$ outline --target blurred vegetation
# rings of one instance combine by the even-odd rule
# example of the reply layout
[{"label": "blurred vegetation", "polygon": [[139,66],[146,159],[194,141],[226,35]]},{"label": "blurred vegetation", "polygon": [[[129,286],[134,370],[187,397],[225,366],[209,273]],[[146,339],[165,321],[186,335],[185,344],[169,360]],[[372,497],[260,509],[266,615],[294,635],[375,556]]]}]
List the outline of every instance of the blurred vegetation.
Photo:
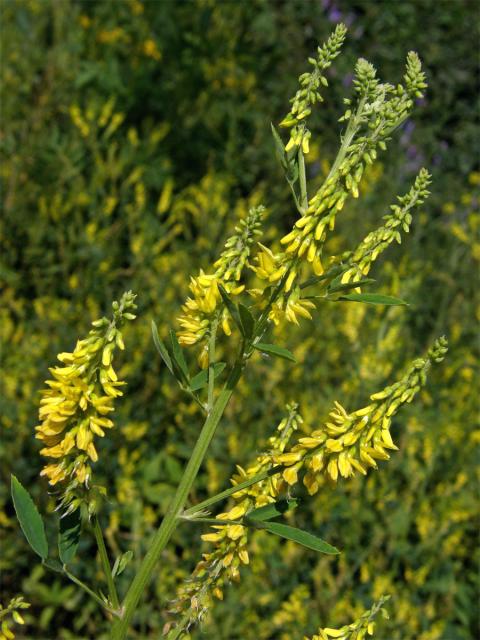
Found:
[{"label": "blurred vegetation", "polygon": [[[257,532],[252,538],[251,564],[195,637],[284,640],[314,633],[319,625],[340,626],[362,612],[379,594],[390,593],[390,619],[378,630],[379,637],[394,640],[467,640],[478,636],[478,430],[474,429],[478,406],[473,389],[478,371],[476,323],[480,315],[475,283],[480,256],[477,98],[478,6],[470,0],[385,2],[355,0],[218,2],[203,0],[184,2],[9,0],[2,3],[2,197],[1,307],[2,349],[0,523],[2,527],[2,603],[21,592],[33,606],[25,612],[25,638],[103,638],[107,627],[101,611],[74,586],[36,565],[14,518],[7,488],[13,471],[31,491],[44,513],[53,512],[54,502],[38,475],[42,464],[34,436],[39,389],[58,352],[68,350],[124,289],[138,292],[140,318],[127,331],[122,375],[129,388],[116,413],[116,428],[104,439],[99,469],[111,491],[104,518],[111,553],[134,549],[134,560],[122,576],[126,586],[166,508],[201,423],[197,408],[175,388],[154,350],[149,327],[154,317],[165,334],[187,293],[189,275],[210,265],[226,235],[251,204],[266,204],[270,239],[279,239],[295,215],[274,154],[269,125],[284,116],[306,58],[341,19],[349,26],[347,45],[330,75],[330,88],[316,118],[308,171],[313,182],[324,176],[337,147],[342,96],[349,92],[354,61],[360,54],[376,64],[381,77],[399,78],[407,50],[416,49],[424,61],[430,84],[425,102],[370,173],[362,199],[342,211],[332,253],[351,247],[377,223],[397,193],[404,193],[421,165],[433,172],[432,196],[417,215],[412,232],[402,246],[390,250],[372,272],[387,292],[409,300],[411,307],[379,309],[358,304],[322,306],[313,323],[278,330],[280,341],[294,351],[302,366],[258,360],[231,405],[196,484],[195,501],[226,486],[236,464],[247,464],[273,431],[290,399],[299,402],[307,431],[319,425],[336,398],[351,409],[390,380],[436,336],[446,333],[452,346],[446,362],[432,372],[426,392],[397,419],[394,431],[401,450],[377,474],[356,478],[310,500],[290,518],[344,550],[337,561]],[[198,528],[180,526],[138,614],[137,638],[159,638],[176,585],[189,574],[202,550]],[[77,571],[88,583],[98,581],[91,542],[84,537]]]}]

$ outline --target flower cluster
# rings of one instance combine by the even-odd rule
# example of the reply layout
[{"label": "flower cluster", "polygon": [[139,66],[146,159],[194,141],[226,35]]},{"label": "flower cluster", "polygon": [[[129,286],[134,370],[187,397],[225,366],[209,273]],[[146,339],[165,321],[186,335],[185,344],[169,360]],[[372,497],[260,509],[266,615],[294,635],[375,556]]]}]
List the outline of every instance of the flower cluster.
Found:
[{"label": "flower cluster", "polygon": [[88,495],[92,472],[90,464],[99,460],[94,441],[95,436],[103,437],[106,429],[113,428],[113,422],[106,416],[114,410],[113,402],[116,397],[123,395],[120,389],[125,383],[120,381],[112,365],[113,353],[116,347],[124,350],[124,343],[120,329],[125,320],[134,320],[135,295],[127,291],[119,301],[113,303],[113,316],[111,320],[105,317],[92,323],[93,328],[85,339],[78,341],[73,352],[59,354],[58,358],[64,366],[50,368],[53,379],[45,381],[49,388],[43,391],[39,411],[40,425],[36,427],[36,436],[44,446],[39,452],[46,457],[55,459],[54,463],[47,464],[40,474],[47,477],[51,485],[63,484],[61,507],[67,506],[69,511],[75,510]]},{"label": "flower cluster", "polygon": [[289,141],[286,146],[286,152],[300,147],[306,155],[309,150],[310,131],[306,128],[305,119],[310,115],[312,106],[317,102],[324,101],[319,90],[321,85],[329,86],[324,73],[338,55],[345,39],[347,30],[344,24],[339,23],[324,45],[318,48],[318,58],[309,58],[309,62],[313,67],[313,71],[304,73],[299,78],[300,87],[291,101],[292,106],[289,112],[280,125],[291,129]]},{"label": "flower cluster", "polygon": [[348,269],[342,274],[341,283],[357,282],[368,275],[371,265],[384,250],[394,241],[401,243],[400,227],[408,234],[412,220],[411,209],[423,203],[430,193],[427,188],[431,181],[431,176],[426,169],[421,169],[408,193],[397,198],[398,204],[391,205],[392,213],[384,216],[385,223],[373,232],[369,233],[354,251],[343,255],[341,259],[348,264]]},{"label": "flower cluster", "polygon": [[324,628],[319,630],[318,634],[314,635],[310,640],[331,640],[332,638],[336,640],[364,640],[368,636],[374,635],[376,623],[373,621],[380,611],[384,618],[388,619],[388,613],[384,607],[385,602],[389,600],[390,596],[381,596],[377,602],[359,618],[353,622],[338,629],[330,628]]},{"label": "flower cluster", "polygon": [[[10,627],[12,622],[21,625],[26,624],[18,609],[26,609],[30,607],[30,604],[26,602],[22,596],[18,596],[11,599],[7,607],[4,608],[0,603],[0,619],[1,623],[0,630],[0,640],[13,640],[15,636]],[[11,620],[7,619],[11,616]]]},{"label": "flower cluster", "polygon": [[318,492],[322,476],[332,482],[336,482],[339,476],[346,478],[354,475],[357,471],[366,476],[367,468],[377,468],[377,460],[389,460],[388,450],[397,450],[390,433],[392,418],[403,404],[411,402],[416,394],[426,382],[426,375],[432,363],[442,361],[447,351],[447,340],[443,336],[435,342],[425,358],[420,358],[414,361],[404,377],[392,385],[370,396],[371,404],[349,414],[338,402],[330,414],[329,419],[320,429],[314,431],[307,437],[303,437],[288,451],[273,457],[275,463],[284,465],[283,477],[290,486],[298,483],[298,472],[304,472],[303,483],[311,495]]},{"label": "flower cluster", "polygon": [[[216,515],[220,524],[212,526],[216,531],[202,535],[203,540],[214,544],[215,548],[212,552],[204,554],[202,559],[197,565],[190,580],[181,586],[173,608],[174,612],[183,612],[189,609],[191,621],[201,621],[209,609],[212,596],[222,599],[224,586],[232,581],[238,581],[240,576],[239,566],[249,564],[249,555],[246,547],[248,540],[248,529],[241,524],[241,519],[251,510],[273,502],[286,485],[280,476],[272,476],[236,493],[233,497],[236,504],[229,511]],[[303,421],[300,415],[296,404],[289,404],[287,408],[288,413],[278,426],[275,434],[268,440],[268,451],[259,455],[247,469],[237,466],[237,473],[232,479],[232,484],[236,485],[272,467],[272,457],[284,451],[292,435],[300,426]],[[222,520],[228,520],[227,524],[221,524]]]},{"label": "flower cluster", "polygon": [[286,291],[293,283],[300,259],[305,259],[311,264],[316,275],[323,274],[322,251],[327,232],[333,230],[337,213],[343,208],[348,196],[358,197],[360,184],[366,165],[373,163],[377,156],[377,149],[385,150],[390,134],[407,118],[413,107],[414,100],[425,86],[425,79],[418,56],[412,51],[407,56],[406,70],[404,78],[405,86],[400,84],[395,87],[387,83],[380,83],[376,76],[376,69],[364,59],[359,59],[356,66],[355,89],[355,98],[345,100],[349,107],[341,120],[349,122],[343,137],[341,149],[327,179],[309,202],[305,214],[297,220],[292,231],[280,241],[286,246],[285,253],[279,261],[285,271],[289,270],[290,276]]},{"label": "flower cluster", "polygon": [[[287,273],[287,267],[281,264],[281,260],[279,254],[275,254],[267,247],[258,242],[259,247],[259,251],[250,267],[256,274],[259,279],[267,282],[269,286],[285,276],[286,282],[285,286],[286,292],[281,293],[272,305],[269,315],[269,319],[278,325],[284,316],[291,322],[298,324],[297,314],[303,318],[311,319],[312,317],[308,309],[315,308],[315,304],[309,300],[301,298],[301,289],[297,285],[292,291],[290,286],[291,275]],[[250,289],[249,293],[260,301],[264,299],[264,292],[260,289]]]},{"label": "flower cluster", "polygon": [[[243,291],[245,287],[239,281],[250,254],[251,248],[256,239],[261,233],[260,227],[263,214],[265,210],[263,206],[252,207],[247,216],[235,229],[235,233],[226,241],[224,250],[219,258],[214,264],[215,270],[213,274],[207,274],[201,271],[199,276],[191,278],[190,289],[192,295],[187,300],[182,308],[183,313],[178,320],[182,328],[178,333],[179,343],[185,345],[193,345],[208,337],[214,316],[219,321],[225,334],[230,336],[231,332],[228,312],[221,303],[219,285],[223,286],[230,295],[237,295]],[[205,367],[208,361],[208,353],[205,348],[200,356],[200,365]]]}]

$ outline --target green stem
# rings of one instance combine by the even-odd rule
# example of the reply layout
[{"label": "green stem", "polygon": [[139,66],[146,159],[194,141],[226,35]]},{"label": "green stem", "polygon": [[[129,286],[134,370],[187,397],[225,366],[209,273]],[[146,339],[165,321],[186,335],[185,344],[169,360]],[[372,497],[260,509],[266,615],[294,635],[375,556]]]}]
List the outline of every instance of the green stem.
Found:
[{"label": "green stem", "polygon": [[128,590],[122,606],[122,617],[114,623],[111,635],[112,640],[124,640],[141,596],[148,584],[151,578],[159,558],[175,529],[201,464],[225,409],[241,376],[246,363],[253,351],[252,344],[263,333],[268,317],[269,310],[282,290],[288,273],[283,277],[271,296],[268,304],[262,315],[257,327],[257,335],[252,338],[248,347],[242,339],[239,355],[225,385],[212,408],[208,410],[207,416],[173,499],[148,551],[143,560]]},{"label": "green stem", "polygon": [[294,199],[295,204],[298,211],[302,216],[304,212],[304,211],[299,201],[296,193],[294,184],[292,182],[288,181],[289,186]]},{"label": "green stem", "polygon": [[233,486],[191,507],[183,512],[182,517],[186,519],[198,512],[216,503],[224,500],[234,494],[280,472],[285,468],[283,465],[278,465],[256,475],[253,477],[248,479],[243,482]]},{"label": "green stem", "polygon": [[82,589],[99,604],[106,610],[110,613],[114,615],[118,615],[118,613],[110,608],[105,601],[102,600],[97,594],[78,578],[72,574],[64,567],[63,570],[69,579]]},{"label": "green stem", "polygon": [[302,212],[304,214],[308,207],[308,199],[307,188],[306,175],[305,160],[303,152],[301,147],[298,152],[299,179],[300,185],[300,201]]},{"label": "green stem", "polygon": [[218,319],[216,317],[212,323],[208,348],[208,397],[207,404],[208,408],[207,410],[209,414],[212,410],[213,406],[214,390],[214,382],[215,376],[214,372],[215,356],[215,351],[216,335],[218,323]]},{"label": "green stem", "polygon": [[353,139],[358,131],[360,124],[360,120],[366,100],[364,96],[359,102],[357,110],[354,116],[350,118],[340,149],[327,177],[325,181],[326,183],[336,172],[345,158]]},{"label": "green stem", "polygon": [[97,544],[101,560],[102,565],[107,582],[110,601],[114,608],[118,610],[120,607],[119,601],[116,589],[106,548],[102,530],[99,523],[98,517],[95,514],[92,519],[93,523],[93,529]]},{"label": "green stem", "polygon": [[179,519],[184,520],[196,523],[201,523],[215,525],[221,525],[225,524],[236,525],[240,524],[243,526],[248,526],[248,523],[245,523],[243,519],[237,520],[225,519],[211,518],[207,517],[191,518],[186,518],[180,514]]},{"label": "green stem", "polygon": [[113,640],[123,640],[126,636],[131,621],[140,598],[150,580],[160,556],[167,544],[178,523],[178,517],[184,506],[201,464],[225,409],[240,377],[244,366],[244,358],[238,358],[237,362],[233,368],[225,386],[220,393],[211,411],[208,415],[201,431],[174,497],[162,522],[154,537],[152,544],[141,564],[139,570],[130,586],[124,601],[122,618],[114,622],[111,636]]}]

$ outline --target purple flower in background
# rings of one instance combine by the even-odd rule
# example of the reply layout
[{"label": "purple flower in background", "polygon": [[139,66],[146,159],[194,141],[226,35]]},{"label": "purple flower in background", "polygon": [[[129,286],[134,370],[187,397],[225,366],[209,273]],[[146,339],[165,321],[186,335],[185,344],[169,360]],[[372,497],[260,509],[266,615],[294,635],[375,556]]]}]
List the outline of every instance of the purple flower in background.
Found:
[{"label": "purple flower in background", "polygon": [[328,19],[332,22],[336,23],[340,21],[342,18],[342,14],[338,7],[334,5],[333,5],[328,14]]},{"label": "purple flower in background", "polygon": [[417,146],[412,144],[407,147],[407,157],[411,160],[416,159],[418,155],[418,148]]},{"label": "purple flower in background", "polygon": [[349,73],[345,75],[342,81],[343,86],[349,88],[352,84],[354,76],[352,73]]},{"label": "purple flower in background", "polygon": [[410,143],[406,150],[407,159],[406,166],[407,171],[412,173],[416,173],[424,163],[425,159],[423,153],[421,153],[416,145]]},{"label": "purple flower in background", "polygon": [[400,144],[404,147],[408,145],[411,139],[413,132],[415,128],[415,124],[412,120],[408,120],[403,127],[403,132],[400,138]]}]

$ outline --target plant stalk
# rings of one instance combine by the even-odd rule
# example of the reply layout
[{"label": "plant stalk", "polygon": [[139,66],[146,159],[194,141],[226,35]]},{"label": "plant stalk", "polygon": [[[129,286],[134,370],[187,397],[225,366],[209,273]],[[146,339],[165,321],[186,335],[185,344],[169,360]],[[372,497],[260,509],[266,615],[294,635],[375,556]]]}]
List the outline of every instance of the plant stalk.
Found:
[{"label": "plant stalk", "polygon": [[118,615],[118,612],[113,611],[97,594],[84,583],[74,575],[72,574],[64,567],[63,570],[66,576],[73,582],[82,589],[103,608],[107,611],[113,615]]},{"label": "plant stalk", "polygon": [[168,542],[178,523],[178,517],[184,506],[196,477],[201,464],[222,416],[241,375],[244,365],[244,359],[239,357],[224,387],[220,393],[210,413],[209,412],[178,487],[176,493],[160,526],[156,533],[151,546],[143,560],[137,573],[131,584],[123,603],[122,617],[114,622],[111,636],[112,640],[124,640],[140,598],[151,578],[156,565],[161,554]]},{"label": "plant stalk", "polygon": [[102,530],[97,515],[94,515],[92,519],[93,521],[93,529],[97,544],[103,569],[107,582],[110,601],[114,609],[119,609],[120,605],[113,577]]}]

